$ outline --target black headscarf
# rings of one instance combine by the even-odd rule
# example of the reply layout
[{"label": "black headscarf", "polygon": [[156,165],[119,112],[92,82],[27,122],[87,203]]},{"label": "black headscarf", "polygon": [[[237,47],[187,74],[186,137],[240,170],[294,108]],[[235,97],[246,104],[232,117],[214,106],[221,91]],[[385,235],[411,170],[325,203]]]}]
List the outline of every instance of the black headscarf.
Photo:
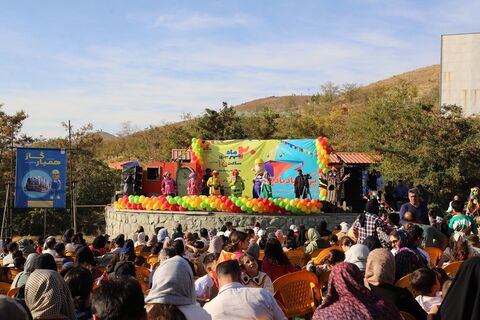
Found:
[{"label": "black headscarf", "polygon": [[457,319],[466,320],[480,319],[480,286],[478,285],[480,282],[480,257],[473,257],[468,259],[461,265],[459,270],[450,287],[437,315],[437,319],[444,319],[453,320]]}]

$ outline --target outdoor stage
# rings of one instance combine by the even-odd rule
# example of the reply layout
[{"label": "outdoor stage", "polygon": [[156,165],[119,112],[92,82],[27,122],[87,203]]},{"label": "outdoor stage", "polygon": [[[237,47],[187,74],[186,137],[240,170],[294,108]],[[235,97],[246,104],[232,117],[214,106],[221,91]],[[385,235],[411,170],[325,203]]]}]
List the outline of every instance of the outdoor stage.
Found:
[{"label": "outdoor stage", "polygon": [[182,224],[184,231],[197,232],[202,228],[210,228],[214,227],[220,229],[225,222],[230,221],[241,230],[248,227],[252,227],[255,222],[260,222],[262,228],[268,231],[274,231],[279,228],[286,232],[290,225],[294,224],[297,225],[302,224],[308,227],[312,227],[318,225],[321,220],[327,221],[329,230],[344,220],[350,224],[354,221],[359,213],[326,213],[302,215],[300,214],[276,215],[258,214],[245,214],[226,212],[217,212],[211,213],[199,211],[174,212],[170,211],[121,210],[116,209],[112,206],[107,206],[105,210],[106,229],[106,233],[112,236],[122,233],[127,237],[131,238],[138,226],[143,226],[147,235],[150,236],[154,233],[154,227],[163,226],[172,230],[176,222],[180,222]]}]

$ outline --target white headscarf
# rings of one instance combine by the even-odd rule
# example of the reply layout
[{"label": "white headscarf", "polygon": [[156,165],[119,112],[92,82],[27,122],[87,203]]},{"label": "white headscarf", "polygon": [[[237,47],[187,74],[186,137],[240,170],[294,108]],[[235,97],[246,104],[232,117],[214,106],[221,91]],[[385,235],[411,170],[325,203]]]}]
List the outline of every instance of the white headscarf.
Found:
[{"label": "white headscarf", "polygon": [[179,256],[175,256],[164,261],[158,268],[154,274],[152,284],[152,288],[145,300],[146,303],[157,303],[174,305],[178,306],[196,304],[196,299],[194,281],[192,269],[186,260]]},{"label": "white headscarf", "polygon": [[362,244],[356,244],[352,246],[345,253],[345,262],[353,263],[359,267],[360,271],[364,272],[366,268],[367,258],[369,254],[369,250],[368,247]]},{"label": "white headscarf", "polygon": [[146,243],[145,239],[146,237],[145,233],[144,232],[140,232],[139,234],[138,232],[136,243],[135,241],[135,246],[141,245],[145,245]]}]

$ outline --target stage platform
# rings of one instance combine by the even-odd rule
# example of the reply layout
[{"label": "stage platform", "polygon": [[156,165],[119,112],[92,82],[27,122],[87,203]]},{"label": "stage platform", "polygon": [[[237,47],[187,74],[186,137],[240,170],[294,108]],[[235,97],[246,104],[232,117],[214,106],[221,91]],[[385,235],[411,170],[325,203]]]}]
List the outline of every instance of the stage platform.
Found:
[{"label": "stage platform", "polygon": [[210,228],[214,227],[218,229],[227,221],[231,221],[236,228],[243,230],[248,227],[252,227],[255,222],[259,221],[262,227],[268,231],[274,231],[279,228],[286,232],[290,225],[294,224],[297,225],[302,224],[308,227],[313,227],[317,225],[323,220],[327,221],[330,230],[344,220],[350,224],[354,221],[359,213],[325,213],[304,215],[294,214],[288,215],[242,214],[227,212],[212,212],[214,213],[189,211],[183,212],[161,211],[129,210],[118,210],[108,205],[105,210],[106,229],[106,233],[113,237],[120,233],[124,233],[126,237],[131,238],[138,226],[143,226],[147,235],[152,236],[155,227],[162,226],[172,230],[176,222],[180,222],[182,224],[184,231],[197,232],[202,228]]}]

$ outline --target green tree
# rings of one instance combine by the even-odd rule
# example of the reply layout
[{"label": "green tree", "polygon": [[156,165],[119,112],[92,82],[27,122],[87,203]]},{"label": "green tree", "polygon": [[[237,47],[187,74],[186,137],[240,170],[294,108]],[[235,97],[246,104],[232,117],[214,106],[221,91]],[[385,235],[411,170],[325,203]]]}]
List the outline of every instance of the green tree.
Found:
[{"label": "green tree", "polygon": [[247,138],[252,139],[273,139],[278,129],[277,130],[278,119],[280,118],[280,114],[274,111],[269,108],[266,108],[259,112],[256,112],[250,115],[246,115],[242,117],[244,130]]},{"label": "green tree", "polygon": [[478,164],[480,157],[480,146],[477,142],[480,137],[480,128],[478,119],[473,117],[462,117],[461,108],[454,106],[445,106],[438,112],[430,105],[423,104],[418,100],[416,88],[409,83],[401,82],[398,86],[370,100],[365,110],[353,114],[348,124],[348,141],[358,150],[363,151],[367,150],[381,156],[382,162],[380,168],[388,179],[402,179],[411,182],[415,185],[421,184],[431,191],[436,204],[443,205],[456,193],[465,194],[472,184],[477,184],[480,171]]},{"label": "green tree", "polygon": [[235,139],[242,139],[246,136],[239,117],[234,107],[228,106],[227,102],[223,102],[220,110],[215,110],[206,108],[202,116],[198,119],[197,126],[201,138],[206,139],[216,139],[220,140]]}]

